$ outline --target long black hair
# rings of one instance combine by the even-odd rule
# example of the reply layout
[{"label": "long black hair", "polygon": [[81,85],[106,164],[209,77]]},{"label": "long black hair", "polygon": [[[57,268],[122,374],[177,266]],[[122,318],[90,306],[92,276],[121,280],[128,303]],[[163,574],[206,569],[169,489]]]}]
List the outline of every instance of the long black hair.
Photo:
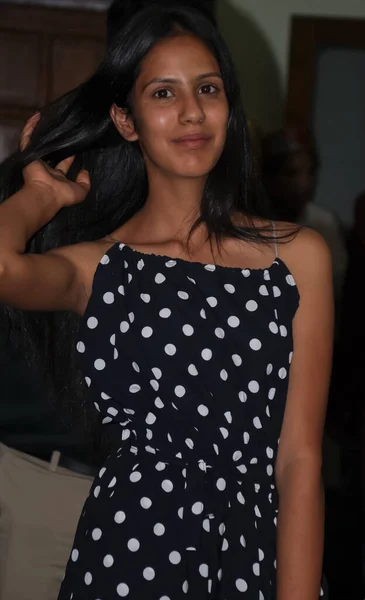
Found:
[{"label": "long black hair", "polygon": [[[125,141],[117,132],[109,113],[113,103],[128,110],[133,115],[132,91],[144,57],[159,41],[182,32],[192,34],[204,42],[218,60],[229,105],[229,119],[225,146],[219,161],[208,177],[201,202],[201,214],[193,229],[201,223],[206,225],[210,238],[220,239],[224,236],[259,242],[268,242],[268,234],[254,227],[237,227],[231,218],[239,212],[247,216],[265,218],[269,216],[265,197],[256,178],[244,114],[242,110],[239,87],[231,57],[223,40],[212,22],[200,12],[183,6],[163,9],[154,7],[140,11],[119,31],[97,71],[88,81],[42,110],[41,117],[27,149],[11,156],[0,167],[0,202],[14,193],[23,186],[22,169],[32,161],[42,159],[52,165],[70,155],[76,155],[70,174],[72,179],[80,168],[88,169],[91,180],[91,190],[84,203],[60,211],[55,218],[29,241],[27,251],[38,253],[60,246],[99,239],[119,227],[137,212],[145,202],[149,191],[145,164],[138,144]],[[4,307],[2,314],[2,322],[9,332],[10,340],[24,351],[30,364],[41,373],[51,397],[73,408],[75,413],[87,415],[89,401],[85,401],[85,387],[79,371],[74,346],[80,318],[68,313],[32,313]]]}]

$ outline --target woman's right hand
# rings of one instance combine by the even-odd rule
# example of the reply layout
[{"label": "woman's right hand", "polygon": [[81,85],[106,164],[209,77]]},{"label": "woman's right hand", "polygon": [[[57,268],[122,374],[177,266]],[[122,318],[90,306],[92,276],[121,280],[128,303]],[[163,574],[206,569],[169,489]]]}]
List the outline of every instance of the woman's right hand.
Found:
[{"label": "woman's right hand", "polygon": [[[26,188],[38,189],[43,193],[49,194],[54,200],[60,208],[80,203],[85,199],[90,189],[90,178],[87,170],[81,170],[78,174],[75,182],[68,179],[67,174],[75,157],[69,157],[58,163],[54,169],[40,160],[31,163],[22,171]],[[35,113],[27,122],[21,134],[20,149],[23,151],[28,145],[35,127],[38,122],[40,117],[39,113]]]}]

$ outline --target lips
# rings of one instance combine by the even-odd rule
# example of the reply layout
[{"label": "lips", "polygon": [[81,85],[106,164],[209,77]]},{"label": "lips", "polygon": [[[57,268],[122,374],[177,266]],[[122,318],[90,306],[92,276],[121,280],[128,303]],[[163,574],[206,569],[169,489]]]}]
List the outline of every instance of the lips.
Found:
[{"label": "lips", "polygon": [[173,141],[181,146],[191,149],[198,149],[205,146],[211,138],[207,135],[200,133],[195,134],[189,134]]}]

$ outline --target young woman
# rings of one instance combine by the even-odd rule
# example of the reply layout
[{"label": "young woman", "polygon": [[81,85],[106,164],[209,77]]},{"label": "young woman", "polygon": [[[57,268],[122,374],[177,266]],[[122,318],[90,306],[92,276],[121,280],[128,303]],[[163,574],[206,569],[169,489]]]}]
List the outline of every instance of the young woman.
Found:
[{"label": "young woman", "polygon": [[[60,600],[116,600],[241,599],[316,600],[327,593],[321,586],[323,531],[323,494],[321,480],[321,442],[331,358],[332,313],[330,257],[326,245],[316,233],[269,221],[254,179],[236,76],[224,43],[209,20],[188,8],[142,11],[122,30],[96,74],[85,84],[61,100],[27,125],[23,138],[23,153],[14,156],[3,169],[3,191],[9,198],[0,207],[0,301],[30,314],[8,309],[14,336],[38,334],[38,344],[31,346],[33,356],[52,357],[55,385],[61,395],[82,399],[83,386],[76,376],[78,361],[69,348],[76,346],[88,393],[117,444],[97,476],[82,514],[60,596]],[[71,313],[82,318],[76,332]],[[24,185],[16,177],[23,168]],[[53,320],[46,311],[57,311]]]}]

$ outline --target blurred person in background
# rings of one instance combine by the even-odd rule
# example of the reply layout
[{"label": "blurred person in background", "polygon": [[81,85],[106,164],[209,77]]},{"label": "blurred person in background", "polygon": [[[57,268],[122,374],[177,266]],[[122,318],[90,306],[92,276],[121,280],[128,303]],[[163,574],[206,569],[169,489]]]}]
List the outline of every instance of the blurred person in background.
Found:
[{"label": "blurred person in background", "polygon": [[274,132],[264,137],[262,144],[262,170],[265,187],[271,201],[274,212],[278,219],[295,223],[313,229],[322,235],[329,247],[332,255],[334,288],[336,307],[338,314],[340,307],[344,280],[347,264],[347,254],[345,236],[334,213],[313,202],[320,163],[316,148],[311,133],[307,130],[293,127]]}]

